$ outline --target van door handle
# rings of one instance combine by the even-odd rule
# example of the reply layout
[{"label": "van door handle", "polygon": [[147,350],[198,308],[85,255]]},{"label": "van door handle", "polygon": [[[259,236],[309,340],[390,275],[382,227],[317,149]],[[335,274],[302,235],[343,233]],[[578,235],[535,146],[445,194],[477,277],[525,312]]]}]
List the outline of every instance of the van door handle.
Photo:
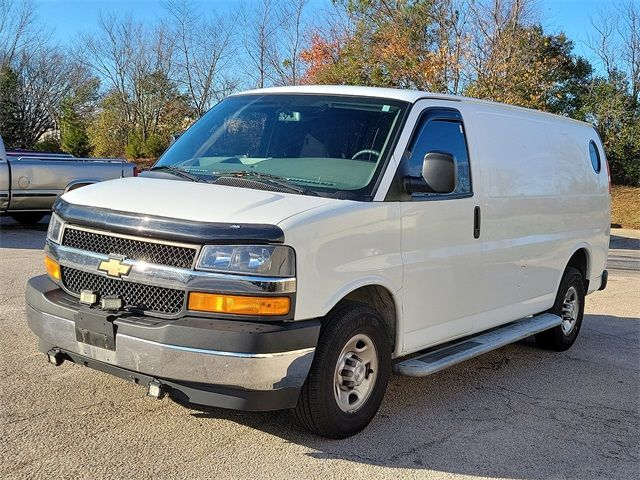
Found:
[{"label": "van door handle", "polygon": [[481,211],[479,206],[474,207],[474,238],[477,239],[480,237],[481,227]]}]

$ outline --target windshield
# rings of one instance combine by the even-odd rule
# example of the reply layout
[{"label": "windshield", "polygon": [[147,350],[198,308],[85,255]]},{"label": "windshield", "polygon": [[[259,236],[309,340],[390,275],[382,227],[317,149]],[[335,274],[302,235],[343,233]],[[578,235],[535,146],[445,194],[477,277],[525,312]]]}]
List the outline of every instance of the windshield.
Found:
[{"label": "windshield", "polygon": [[357,97],[316,95],[242,95],[230,97],[216,106],[185,132],[157,163],[156,168],[169,167],[193,174],[210,181],[227,176],[242,176],[260,181],[277,180],[299,188],[299,192],[312,191],[316,193],[348,192],[360,195],[370,194],[390,148],[407,104],[389,99],[370,99]]}]

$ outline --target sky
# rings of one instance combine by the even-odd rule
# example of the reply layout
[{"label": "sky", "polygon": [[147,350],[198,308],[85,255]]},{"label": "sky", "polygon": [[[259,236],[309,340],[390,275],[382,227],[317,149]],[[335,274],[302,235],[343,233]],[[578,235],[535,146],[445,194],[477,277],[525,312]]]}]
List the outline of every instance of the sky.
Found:
[{"label": "sky", "polygon": [[[162,0],[35,0],[40,18],[53,29],[53,36],[64,43],[72,41],[80,31],[94,31],[97,27],[97,18],[100,11],[113,12],[129,12],[138,19],[153,18],[162,15]],[[541,0],[542,6],[541,16],[543,25],[549,33],[565,32],[570,39],[574,40],[576,53],[583,56],[590,57],[589,51],[585,44],[591,19],[597,17],[599,11],[625,0]],[[250,3],[257,0],[201,0],[199,3],[206,8],[212,8],[222,12],[230,6],[240,3]],[[310,4],[312,8],[320,8],[331,0],[311,0]]]}]

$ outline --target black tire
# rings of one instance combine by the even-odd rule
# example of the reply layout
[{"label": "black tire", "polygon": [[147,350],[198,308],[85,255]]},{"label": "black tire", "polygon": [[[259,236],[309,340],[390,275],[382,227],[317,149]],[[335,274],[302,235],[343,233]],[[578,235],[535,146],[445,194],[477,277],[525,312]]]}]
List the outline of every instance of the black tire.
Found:
[{"label": "black tire", "polygon": [[23,213],[15,213],[9,214],[11,218],[15,220],[15,221],[24,225],[32,225],[36,224],[45,217],[46,213],[34,212],[27,212]]},{"label": "black tire", "polygon": [[[583,275],[576,269],[572,267],[568,267],[565,272],[561,281],[554,305],[548,312],[559,316],[563,318],[563,325],[561,325],[535,335],[537,345],[542,348],[555,351],[564,351],[570,348],[576,340],[580,330],[583,318],[585,299],[585,287]],[[572,328],[568,330],[570,314],[563,311],[565,307],[565,300],[570,291],[575,294],[577,300],[576,317]]]},{"label": "black tire", "polygon": [[[341,439],[354,435],[364,429],[377,413],[385,393],[391,372],[391,345],[383,320],[377,312],[366,305],[346,301],[325,317],[310,372],[302,389],[294,415],[304,427],[314,433],[328,438]],[[355,412],[347,412],[340,408],[336,395],[336,374],[339,359],[343,358],[343,350],[356,335],[365,335],[373,344],[376,355],[378,367],[377,376],[373,377],[368,396],[363,396],[362,404]],[[373,375],[370,371],[366,375]]]}]

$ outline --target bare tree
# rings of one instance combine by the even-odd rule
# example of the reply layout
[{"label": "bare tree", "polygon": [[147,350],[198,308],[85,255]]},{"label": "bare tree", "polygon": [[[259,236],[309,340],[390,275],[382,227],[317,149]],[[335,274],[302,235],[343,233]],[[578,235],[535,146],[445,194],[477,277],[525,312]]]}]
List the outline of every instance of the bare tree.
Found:
[{"label": "bare tree", "polygon": [[137,31],[140,37],[136,38],[137,52],[131,65],[131,76],[134,95],[132,99],[134,104],[137,123],[140,128],[141,139],[145,140],[151,135],[159,131],[162,116],[168,102],[176,93],[171,80],[174,76],[173,51],[173,42],[168,27],[163,21],[149,28],[144,26]]},{"label": "bare tree", "polygon": [[[513,60],[518,48],[517,42],[510,40],[516,37],[519,29],[524,26],[533,24],[537,18],[539,0],[479,0],[469,2],[469,16],[471,36],[467,56],[465,80],[468,84],[480,79],[487,87],[501,89],[503,84],[500,80],[509,73],[509,66]],[[494,93],[488,92],[487,98],[492,99],[499,98],[501,93],[498,89]]]},{"label": "bare tree", "polygon": [[29,0],[0,0],[0,64],[11,64],[20,53],[24,54],[26,50],[34,50],[34,44],[41,46],[44,42],[42,37],[37,30],[35,9],[33,3]]},{"label": "bare tree", "polygon": [[135,21],[129,16],[99,15],[99,34],[86,34],[81,36],[75,52],[76,59],[102,79],[108,90],[117,94],[125,121],[132,125],[139,126],[143,141],[158,130],[161,114],[167,103],[168,97],[176,94],[171,89],[171,80],[173,76],[173,41],[167,25],[161,22],[153,26],[148,26]]},{"label": "bare tree", "polygon": [[619,13],[610,9],[605,10],[601,10],[597,19],[591,18],[592,31],[587,40],[587,45],[609,78],[613,76],[619,62],[620,45],[617,36],[618,25],[620,24]]},{"label": "bare tree", "polygon": [[618,29],[618,33],[622,36],[622,60],[626,66],[630,80],[631,88],[631,95],[636,107],[640,104],[640,7],[637,2],[629,1],[622,9],[621,24]]},{"label": "bare tree", "polygon": [[276,8],[276,0],[262,0],[256,5],[243,5],[240,9],[239,13],[241,37],[240,42],[245,57],[242,67],[248,77],[252,79],[254,87],[263,88],[269,84],[270,80],[274,78],[273,67],[273,52],[275,47],[275,36],[281,25],[282,19],[277,17]]},{"label": "bare tree", "polygon": [[134,23],[132,18],[119,19],[114,15],[106,15],[100,14],[98,21],[100,35],[90,34],[81,35],[75,50],[75,54],[78,61],[96,73],[104,82],[109,90],[116,92],[120,100],[125,119],[131,123],[134,119],[134,112],[129,103],[133,88],[133,80],[131,74],[131,70],[137,50],[135,39],[140,37],[141,25]]},{"label": "bare tree", "polygon": [[11,69],[16,73],[18,80],[18,86],[15,96],[20,109],[20,115],[23,126],[22,138],[19,146],[26,148],[32,148],[42,136],[46,132],[55,128],[61,101],[80,83],[86,80],[86,72],[72,61],[56,47],[50,47],[31,51],[15,54]]},{"label": "bare tree", "polygon": [[299,85],[302,74],[303,64],[300,55],[305,46],[305,35],[306,26],[305,9],[309,0],[290,0],[276,4],[275,9],[276,27],[274,31],[275,40],[269,44],[273,47],[267,53],[272,69],[271,79],[275,85]]},{"label": "bare tree", "polygon": [[588,47],[592,52],[610,81],[615,81],[621,78],[628,82],[629,92],[635,106],[640,105],[640,8],[636,2],[630,0],[626,3],[605,9],[601,9],[597,17],[591,19],[592,33],[586,42]]},{"label": "bare tree", "polygon": [[[29,0],[0,0],[0,77],[7,81],[1,94],[11,106],[4,106],[12,109],[11,119],[3,119],[3,128],[9,128],[13,131],[11,142],[20,147],[32,148],[45,132],[55,129],[61,101],[81,82],[85,81],[87,72],[72,61],[60,47],[50,41],[50,36],[44,33],[44,28],[38,23],[33,3]],[[13,123],[11,127],[6,124],[7,120]]]},{"label": "bare tree", "polygon": [[432,20],[437,26],[435,52],[440,57],[438,63],[443,67],[440,74],[441,80],[439,90],[451,94],[460,94],[464,86],[463,78],[466,61],[466,54],[470,41],[469,3],[474,0],[442,0],[434,5],[433,9]]},{"label": "bare tree", "polygon": [[225,18],[218,16],[205,16],[187,0],[171,0],[164,4],[171,17],[170,30],[175,43],[174,59],[176,80],[186,93],[197,117],[202,116],[212,105],[221,100],[237,88],[239,81],[230,72],[233,45],[232,26],[235,22],[235,13]]}]

